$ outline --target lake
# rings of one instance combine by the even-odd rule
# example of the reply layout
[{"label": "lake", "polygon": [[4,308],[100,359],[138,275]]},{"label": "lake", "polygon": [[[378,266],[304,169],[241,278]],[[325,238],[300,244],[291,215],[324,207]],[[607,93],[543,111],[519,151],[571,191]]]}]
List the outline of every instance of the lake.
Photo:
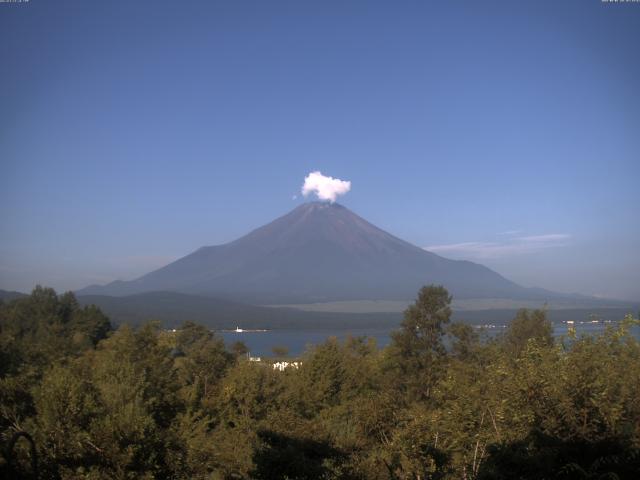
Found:
[{"label": "lake", "polygon": [[[276,346],[286,346],[289,350],[289,355],[294,357],[302,354],[309,345],[315,345],[323,343],[330,337],[337,337],[340,341],[350,336],[356,337],[361,336],[372,337],[376,340],[378,347],[383,347],[389,344],[392,328],[359,328],[351,329],[345,328],[343,329],[311,329],[307,330],[293,329],[281,329],[258,332],[247,332],[219,331],[215,333],[222,337],[227,345],[231,345],[234,341],[242,341],[248,346],[251,356],[272,356],[272,348]],[[573,326],[578,335],[598,334],[608,326],[616,326],[618,322],[605,322],[601,321],[596,323],[590,322],[577,322],[572,325],[564,323],[554,323],[554,334],[558,337],[567,334],[568,327]],[[489,336],[494,336],[504,331],[505,325],[486,325],[483,331]],[[640,340],[640,327],[633,326],[633,335]]]}]

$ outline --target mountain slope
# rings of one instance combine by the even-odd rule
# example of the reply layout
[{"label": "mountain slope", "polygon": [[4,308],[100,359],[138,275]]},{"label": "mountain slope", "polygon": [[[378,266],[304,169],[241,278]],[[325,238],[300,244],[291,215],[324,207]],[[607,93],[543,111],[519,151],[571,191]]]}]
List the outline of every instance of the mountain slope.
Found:
[{"label": "mountain slope", "polygon": [[312,202],[300,206],[289,213],[239,239],[224,245],[204,247],[168,265],[132,281],[119,281],[103,286],[92,286],[80,291],[80,295],[94,294],[119,296],[154,291],[167,291],[224,297],[250,303],[302,303],[354,299],[411,299],[422,285],[436,283],[445,285],[456,298],[538,298],[554,295],[549,292],[523,288],[484,266],[466,261],[449,260],[410,244],[376,227],[339,204]]}]

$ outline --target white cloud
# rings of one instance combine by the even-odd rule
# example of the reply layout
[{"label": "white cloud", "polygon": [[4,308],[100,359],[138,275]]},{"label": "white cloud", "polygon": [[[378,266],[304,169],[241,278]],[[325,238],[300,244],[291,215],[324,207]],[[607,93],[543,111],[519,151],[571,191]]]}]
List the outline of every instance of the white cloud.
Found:
[{"label": "white cloud", "polygon": [[305,197],[312,193],[316,195],[321,200],[327,200],[333,203],[339,195],[343,195],[350,191],[351,187],[351,182],[323,175],[320,171],[315,171],[308,174],[305,178],[301,191]]},{"label": "white cloud", "polygon": [[524,242],[537,243],[548,243],[559,242],[567,240],[571,237],[569,234],[544,234],[546,235],[527,236],[519,237],[520,240]]},{"label": "white cloud", "polygon": [[449,255],[461,258],[476,258],[481,259],[494,258],[531,253],[545,249],[567,246],[571,238],[570,234],[543,234],[545,235],[523,236],[518,236],[504,241],[496,242],[466,242],[450,244],[436,245],[425,247],[425,250],[445,255]]}]

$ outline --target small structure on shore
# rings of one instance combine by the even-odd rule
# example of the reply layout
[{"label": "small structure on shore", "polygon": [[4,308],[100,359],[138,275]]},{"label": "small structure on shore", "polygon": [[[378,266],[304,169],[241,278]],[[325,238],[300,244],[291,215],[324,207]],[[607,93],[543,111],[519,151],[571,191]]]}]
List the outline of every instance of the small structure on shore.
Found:
[{"label": "small structure on shore", "polygon": [[298,369],[302,362],[294,361],[296,362],[292,362],[280,361],[282,362],[277,362],[273,364],[273,369],[276,370],[283,371],[288,368],[291,368]]}]

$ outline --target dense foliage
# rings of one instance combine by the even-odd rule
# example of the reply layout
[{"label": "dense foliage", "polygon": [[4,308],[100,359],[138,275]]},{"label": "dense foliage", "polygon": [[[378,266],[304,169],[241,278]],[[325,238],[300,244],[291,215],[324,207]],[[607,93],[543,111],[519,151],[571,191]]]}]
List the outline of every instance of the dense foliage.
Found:
[{"label": "dense foliage", "polygon": [[[380,350],[370,338],[351,338],[342,343],[332,338],[305,353],[300,369],[275,370],[264,362],[248,362],[242,343],[227,347],[209,329],[187,322],[176,332],[166,332],[153,322],[136,329],[124,325],[116,330],[96,307],[80,307],[71,293],[58,296],[53,290],[37,287],[30,297],[0,304],[0,428],[7,443],[18,430],[29,433],[36,445],[40,478],[65,479],[408,479],[537,479],[640,478],[640,344],[630,333],[632,318],[596,337],[568,337],[554,340],[544,311],[521,311],[501,337],[481,340],[474,328],[450,322],[450,297],[444,287],[423,287],[389,346]],[[4,474],[30,473],[28,442],[20,440],[0,464]]]}]

